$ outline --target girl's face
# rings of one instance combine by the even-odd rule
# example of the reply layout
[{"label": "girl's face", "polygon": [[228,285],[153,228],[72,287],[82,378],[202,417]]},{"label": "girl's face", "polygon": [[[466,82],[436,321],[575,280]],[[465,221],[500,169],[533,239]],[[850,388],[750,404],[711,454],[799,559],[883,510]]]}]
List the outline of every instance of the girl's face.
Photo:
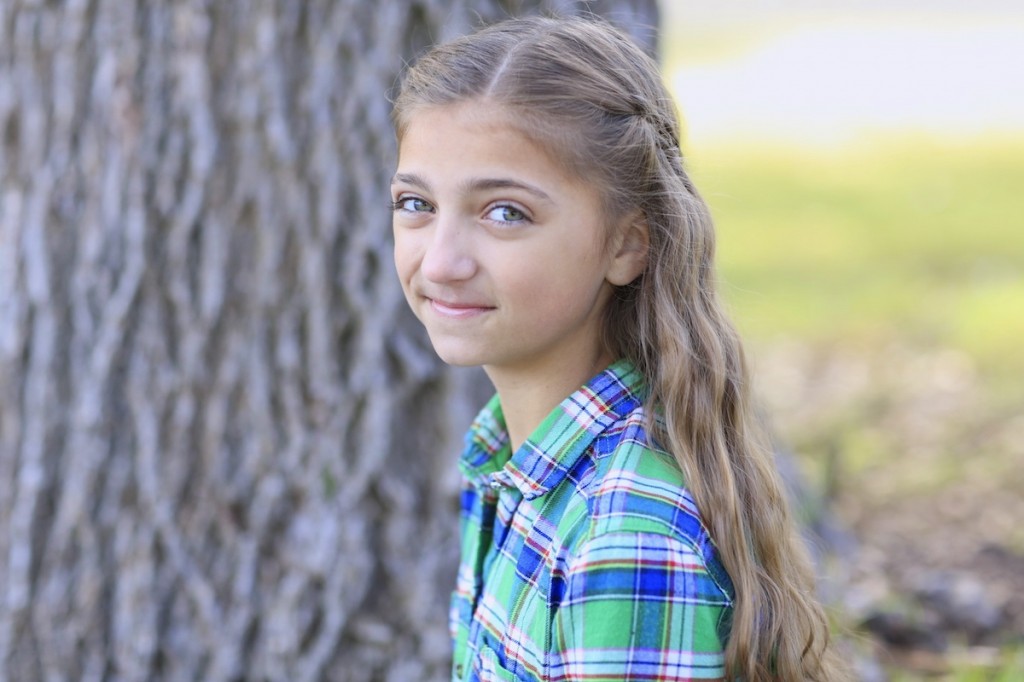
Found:
[{"label": "girl's face", "polygon": [[638,274],[642,264],[629,265],[638,258],[619,255],[623,241],[603,215],[601,199],[595,187],[571,176],[539,146],[509,123],[508,115],[497,105],[473,101],[415,110],[400,144],[398,168],[392,183],[396,267],[409,305],[427,330],[435,350],[444,361],[456,365],[482,365],[490,371],[517,372],[557,372],[586,363],[596,372],[608,360],[600,342],[601,314],[614,285],[628,283]]}]

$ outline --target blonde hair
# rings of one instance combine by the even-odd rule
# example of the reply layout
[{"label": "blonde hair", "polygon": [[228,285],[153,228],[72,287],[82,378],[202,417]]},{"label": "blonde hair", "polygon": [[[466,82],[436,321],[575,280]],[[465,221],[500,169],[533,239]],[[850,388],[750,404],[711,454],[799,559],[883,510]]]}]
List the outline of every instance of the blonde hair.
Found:
[{"label": "blonde hair", "polygon": [[474,100],[495,102],[510,109],[527,134],[547,145],[573,172],[602,188],[610,222],[637,209],[646,219],[650,241],[647,268],[633,283],[619,288],[605,312],[604,341],[615,356],[629,358],[643,373],[647,381],[652,437],[676,456],[737,593],[726,654],[727,677],[748,680],[833,680],[841,676],[828,647],[828,622],[815,598],[811,566],[789,514],[782,487],[750,402],[748,376],[740,342],[717,297],[713,266],[714,234],[709,212],[682,166],[677,113],[654,61],[622,33],[599,19],[533,17],[506,21],[432,49],[405,73],[392,114],[399,139],[418,108]]}]

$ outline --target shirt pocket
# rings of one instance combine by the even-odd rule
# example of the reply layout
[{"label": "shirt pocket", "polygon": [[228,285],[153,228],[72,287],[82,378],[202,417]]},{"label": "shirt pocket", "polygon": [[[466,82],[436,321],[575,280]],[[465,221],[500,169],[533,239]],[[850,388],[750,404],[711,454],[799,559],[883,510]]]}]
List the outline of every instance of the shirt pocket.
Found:
[{"label": "shirt pocket", "polygon": [[522,682],[521,679],[501,665],[498,655],[495,651],[486,645],[482,645],[474,664],[474,668],[475,678],[481,682]]}]

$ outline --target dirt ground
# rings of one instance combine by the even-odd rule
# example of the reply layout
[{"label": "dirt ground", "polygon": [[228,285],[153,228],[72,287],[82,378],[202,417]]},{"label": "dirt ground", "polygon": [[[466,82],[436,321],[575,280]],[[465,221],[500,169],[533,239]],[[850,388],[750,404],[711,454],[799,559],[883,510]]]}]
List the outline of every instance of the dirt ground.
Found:
[{"label": "dirt ground", "polygon": [[862,670],[862,679],[962,678],[949,675],[964,668],[997,670],[1006,648],[1024,649],[1024,391],[1007,381],[982,376],[967,356],[952,350],[887,347],[881,350],[816,349],[797,343],[780,343],[753,351],[758,390],[783,441],[797,453],[810,488],[822,491],[822,501],[808,516],[832,515],[833,522],[819,543],[828,544],[823,573],[825,597],[833,603],[843,626],[853,629],[857,648],[879,663],[872,670]]}]

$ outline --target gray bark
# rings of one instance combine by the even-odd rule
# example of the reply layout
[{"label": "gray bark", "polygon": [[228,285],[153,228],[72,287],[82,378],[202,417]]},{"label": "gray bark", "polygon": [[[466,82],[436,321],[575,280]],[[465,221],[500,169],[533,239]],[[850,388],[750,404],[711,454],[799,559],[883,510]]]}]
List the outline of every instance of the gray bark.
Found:
[{"label": "gray bark", "polygon": [[463,432],[485,391],[478,374],[442,367],[407,310],[393,273],[386,189],[395,154],[387,95],[402,65],[429,44],[500,16],[547,9],[602,12],[651,41],[657,18],[653,0],[593,3],[472,0],[441,2],[278,1],[0,0],[0,680],[427,680],[447,677],[446,606],[456,560],[455,461]]}]

